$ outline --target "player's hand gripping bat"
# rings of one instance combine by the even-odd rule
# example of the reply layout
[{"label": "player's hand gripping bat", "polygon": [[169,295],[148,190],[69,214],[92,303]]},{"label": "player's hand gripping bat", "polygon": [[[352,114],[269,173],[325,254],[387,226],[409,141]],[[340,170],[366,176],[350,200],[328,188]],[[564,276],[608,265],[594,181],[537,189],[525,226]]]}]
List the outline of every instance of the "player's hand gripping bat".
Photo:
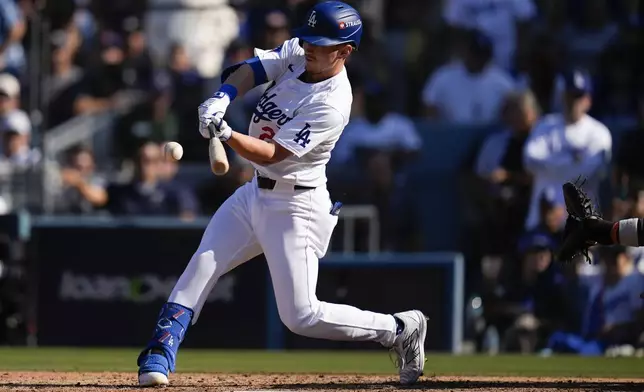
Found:
[{"label": "player's hand gripping bat", "polygon": [[214,174],[219,176],[223,175],[227,173],[229,169],[229,164],[226,152],[222,143],[219,139],[215,134],[216,129],[214,123],[211,122],[208,126],[210,136],[209,143],[209,156],[211,169]]}]

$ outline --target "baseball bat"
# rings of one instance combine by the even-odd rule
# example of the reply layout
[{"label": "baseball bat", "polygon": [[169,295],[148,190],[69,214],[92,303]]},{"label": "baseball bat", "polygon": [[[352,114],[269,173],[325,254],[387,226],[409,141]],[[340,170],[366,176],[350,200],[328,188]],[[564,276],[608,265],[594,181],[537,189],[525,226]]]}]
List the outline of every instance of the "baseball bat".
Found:
[{"label": "baseball bat", "polygon": [[215,135],[215,127],[214,123],[210,123],[208,126],[210,136],[209,143],[209,156],[211,169],[214,174],[219,176],[223,175],[227,173],[229,169],[229,164],[226,152],[222,143]]}]

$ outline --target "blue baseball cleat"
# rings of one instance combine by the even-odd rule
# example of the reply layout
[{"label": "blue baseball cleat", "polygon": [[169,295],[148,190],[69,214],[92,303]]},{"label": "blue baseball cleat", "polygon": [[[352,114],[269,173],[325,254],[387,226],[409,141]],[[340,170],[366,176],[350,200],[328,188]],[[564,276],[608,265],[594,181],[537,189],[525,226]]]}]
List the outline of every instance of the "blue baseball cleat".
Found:
[{"label": "blue baseball cleat", "polygon": [[168,374],[175,371],[175,367],[177,352],[180,344],[185,336],[185,333],[191,322],[193,314],[192,310],[176,303],[165,303],[161,309],[153,335],[146,348],[142,351],[137,360],[138,370],[139,385],[144,386],[160,386],[169,384]]}]

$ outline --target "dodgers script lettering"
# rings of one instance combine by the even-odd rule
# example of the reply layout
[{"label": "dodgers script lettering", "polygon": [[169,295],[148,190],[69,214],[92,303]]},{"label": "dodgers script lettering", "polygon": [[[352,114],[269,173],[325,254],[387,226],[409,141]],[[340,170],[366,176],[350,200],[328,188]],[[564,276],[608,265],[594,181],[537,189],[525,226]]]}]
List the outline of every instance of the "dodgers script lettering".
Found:
[{"label": "dodgers script lettering", "polygon": [[279,108],[273,100],[277,95],[277,92],[269,95],[268,92],[263,94],[258,103],[254,111],[253,122],[257,123],[261,120],[270,121],[274,122],[280,128],[293,119],[293,118],[286,115],[283,110]]}]

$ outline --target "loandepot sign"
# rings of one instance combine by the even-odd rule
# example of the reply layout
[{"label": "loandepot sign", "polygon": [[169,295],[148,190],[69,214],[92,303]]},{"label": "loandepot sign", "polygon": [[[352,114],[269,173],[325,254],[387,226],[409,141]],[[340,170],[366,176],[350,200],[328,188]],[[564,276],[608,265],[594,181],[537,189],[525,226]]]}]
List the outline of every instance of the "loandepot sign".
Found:
[{"label": "loandepot sign", "polygon": [[[145,303],[167,300],[177,280],[177,277],[162,277],[152,274],[148,274],[137,277],[78,274],[70,271],[65,271],[62,275],[59,292],[60,299],[64,301],[93,301]],[[217,284],[208,297],[207,302],[221,301],[226,303],[233,301],[235,279],[234,275],[228,275],[219,279]]]}]

